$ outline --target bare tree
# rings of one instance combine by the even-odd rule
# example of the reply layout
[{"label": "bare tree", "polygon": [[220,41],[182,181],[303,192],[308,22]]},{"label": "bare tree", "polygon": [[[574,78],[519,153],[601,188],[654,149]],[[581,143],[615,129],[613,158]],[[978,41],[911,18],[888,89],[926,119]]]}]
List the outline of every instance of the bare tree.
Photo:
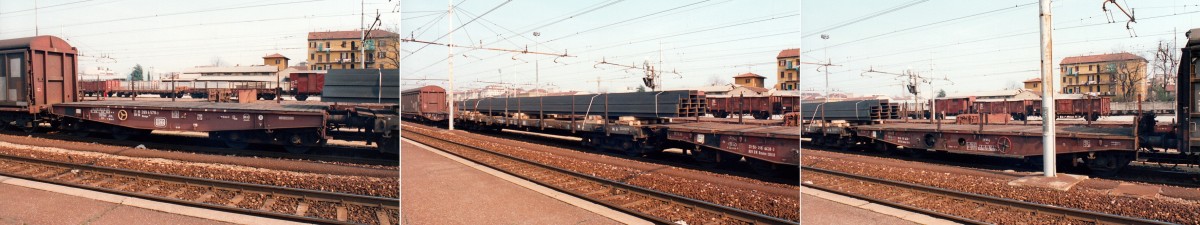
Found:
[{"label": "bare tree", "polygon": [[1143,65],[1134,61],[1124,61],[1109,65],[1115,67],[1115,82],[1119,90],[1119,101],[1131,101],[1136,99],[1139,89],[1144,87],[1146,76],[1146,72]]},{"label": "bare tree", "polygon": [[721,76],[717,75],[711,75],[708,81],[709,84],[713,86],[730,84],[728,83],[730,82],[725,81]]},{"label": "bare tree", "polygon": [[225,65],[225,62],[219,57],[213,57],[211,60],[211,66],[217,67],[215,66],[221,66]]},{"label": "bare tree", "polygon": [[385,26],[384,30],[390,32],[395,36],[388,38],[380,39],[385,41],[376,48],[376,53],[377,55],[376,60],[378,60],[380,68],[399,68],[400,64],[400,43],[399,36],[400,30],[398,25],[391,26]]},{"label": "bare tree", "polygon": [[1167,40],[1159,40],[1155,53],[1155,57],[1153,62],[1154,76],[1158,77],[1160,81],[1152,82],[1152,90],[1155,90],[1154,97],[1155,100],[1169,101],[1173,99],[1173,95],[1166,93],[1166,87],[1173,84],[1176,78],[1179,61],[1174,43]]},{"label": "bare tree", "polygon": [[1008,90],[1019,90],[1023,89],[1023,83],[1011,80],[1008,82],[1007,89]]}]

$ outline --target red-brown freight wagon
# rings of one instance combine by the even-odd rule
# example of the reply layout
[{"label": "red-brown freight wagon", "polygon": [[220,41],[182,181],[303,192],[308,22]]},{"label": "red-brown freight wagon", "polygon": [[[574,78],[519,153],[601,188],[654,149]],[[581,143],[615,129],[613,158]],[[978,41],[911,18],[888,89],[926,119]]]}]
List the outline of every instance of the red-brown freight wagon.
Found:
[{"label": "red-brown freight wagon", "polygon": [[442,121],[447,118],[448,110],[448,103],[445,90],[440,87],[431,85],[418,88],[408,89],[401,92],[401,116],[409,119],[433,121]]},{"label": "red-brown freight wagon", "polygon": [[[1056,97],[1056,113],[1057,117],[1081,117],[1089,121],[1094,121],[1103,116],[1107,116],[1111,115],[1111,98],[1085,95],[1079,94],[1062,94]],[[1040,109],[1041,103],[1041,99],[1031,101],[1036,109]]]},{"label": "red-brown freight wagon", "polygon": [[0,40],[0,124],[15,124],[26,129],[32,129],[46,118],[37,116],[46,113],[52,104],[78,101],[77,70],[77,50],[65,41],[55,36],[37,36],[23,38]]},{"label": "red-brown freight wagon", "polygon": [[934,113],[937,113],[940,117],[942,113],[947,116],[951,116],[966,113],[970,113],[974,112],[974,103],[976,99],[972,96],[973,97],[953,98],[948,98],[938,99],[934,100],[936,104]]},{"label": "red-brown freight wagon", "polygon": [[82,96],[110,96],[115,93],[115,90],[119,90],[121,84],[119,80],[98,80],[94,81],[79,81],[79,86]]},{"label": "red-brown freight wagon", "polygon": [[708,96],[708,113],[717,118],[724,118],[731,114],[748,114],[757,119],[768,119],[771,114],[772,105],[769,98],[765,96],[749,96],[745,97],[737,96]]},{"label": "red-brown freight wagon", "polygon": [[979,112],[991,114],[1009,114],[1013,119],[1020,120],[1024,120],[1035,111],[1033,103],[1033,100],[1027,99],[1022,100],[1020,99],[987,99],[985,100],[977,100],[976,103]]},{"label": "red-brown freight wagon", "polygon": [[290,91],[298,101],[305,101],[310,96],[321,95],[324,84],[325,73],[291,73],[289,76],[290,83],[292,87]]}]

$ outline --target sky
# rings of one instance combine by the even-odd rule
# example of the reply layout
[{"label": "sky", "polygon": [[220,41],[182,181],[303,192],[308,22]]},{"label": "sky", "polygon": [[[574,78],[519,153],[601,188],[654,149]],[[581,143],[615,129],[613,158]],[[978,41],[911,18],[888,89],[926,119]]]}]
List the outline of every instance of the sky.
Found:
[{"label": "sky", "polygon": [[372,21],[377,9],[383,24],[397,31],[400,17],[398,0],[367,0],[362,2],[346,0],[277,0],[255,1],[230,0],[179,1],[142,0],[30,0],[12,1],[0,1],[0,40],[41,35],[52,35],[63,38],[79,50],[79,64],[81,68],[108,67],[118,74],[128,74],[137,63],[156,74],[178,72],[191,67],[209,65],[217,58],[229,65],[261,65],[263,56],[278,52],[290,58],[293,65],[306,59],[307,33],[313,31],[354,30],[361,29],[361,11],[368,11]]},{"label": "sky", "polygon": [[[904,94],[900,81],[892,75],[862,72],[870,70],[898,73],[910,70],[929,77],[950,80],[932,82],[932,88],[925,86],[922,94],[930,95],[943,88],[948,94],[1004,89],[1040,75],[1039,28],[1039,7],[1035,0],[971,1],[935,0],[877,1],[855,0],[806,0],[802,6],[802,62],[831,62],[828,77],[828,88],[862,95],[877,94],[896,96]],[[1109,12],[1102,11],[1102,1],[1078,0],[1061,0],[1052,2],[1054,75],[1058,75],[1058,64],[1065,57],[1118,52],[1128,52],[1139,55],[1153,62],[1158,41],[1185,43],[1184,32],[1200,26],[1200,7],[1196,2],[1176,1],[1117,1],[1124,9],[1133,11],[1137,22],[1128,24],[1133,30],[1126,29],[1128,17],[1112,5],[1107,5]],[[801,85],[803,90],[825,91],[825,74],[818,65],[804,64],[801,69]],[[822,39],[819,34],[826,34],[830,39]]]},{"label": "sky", "polygon": [[[455,90],[477,88],[493,84],[503,84],[523,89],[542,88],[564,91],[571,90],[589,92],[605,91],[614,92],[632,91],[643,83],[644,71],[597,63],[604,62],[642,67],[647,61],[663,70],[661,77],[662,88],[673,89],[706,86],[715,78],[729,83],[735,75],[751,72],[767,77],[766,86],[775,84],[776,65],[775,58],[781,50],[800,47],[800,1],[786,0],[737,1],[727,0],[634,1],[630,0],[532,1],[479,1],[452,0],[457,6],[451,20],[447,18],[448,1],[402,1],[401,37],[405,39],[513,50],[525,50],[570,55],[565,57],[462,48],[454,48],[453,60],[447,60],[449,52],[446,46],[406,42],[401,47],[402,89],[434,84],[447,88],[452,62]],[[448,26],[460,27],[450,36]]]}]

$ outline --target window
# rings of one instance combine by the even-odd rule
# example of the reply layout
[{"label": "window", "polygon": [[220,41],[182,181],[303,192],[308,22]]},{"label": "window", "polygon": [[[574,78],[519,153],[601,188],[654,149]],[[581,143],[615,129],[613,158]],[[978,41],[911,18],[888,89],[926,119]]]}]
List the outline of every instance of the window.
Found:
[{"label": "window", "polygon": [[278,59],[276,59],[275,62],[275,64],[280,64],[280,60]]},{"label": "window", "polygon": [[1038,83],[1033,83],[1033,87],[1036,88],[1038,87]]},{"label": "window", "polygon": [[331,46],[330,42],[328,41],[327,41],[324,46],[326,47],[324,48],[330,48]]},{"label": "window", "polygon": [[356,64],[350,64],[350,68],[353,69],[355,68]]},{"label": "window", "polygon": [[781,70],[779,77],[781,78],[779,79],[784,79],[785,77],[785,73],[782,71]]},{"label": "window", "polygon": [[318,56],[317,55],[318,59],[317,61],[322,62],[324,62],[324,57],[319,55]]},{"label": "window", "polygon": [[750,78],[746,78],[744,82],[745,83],[751,83],[751,79]]},{"label": "window", "polygon": [[310,54],[310,59],[308,60],[314,60],[315,58],[315,54]]},{"label": "window", "polygon": [[387,57],[386,54],[386,52],[379,52],[378,55],[377,59],[378,58],[382,59]]},{"label": "window", "polygon": [[783,66],[785,65],[785,61],[784,60],[780,60],[779,62],[779,66]]},{"label": "window", "polygon": [[346,41],[342,41],[341,43],[341,47],[345,48],[346,46]]},{"label": "window", "polygon": [[1075,66],[1074,69],[1074,71],[1077,71],[1075,72],[1079,71],[1079,66]]}]

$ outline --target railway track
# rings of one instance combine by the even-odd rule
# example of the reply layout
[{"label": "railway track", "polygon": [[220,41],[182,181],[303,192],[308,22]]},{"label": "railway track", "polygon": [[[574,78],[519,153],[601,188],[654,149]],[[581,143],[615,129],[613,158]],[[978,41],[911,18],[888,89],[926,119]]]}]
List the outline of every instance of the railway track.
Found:
[{"label": "railway track", "polygon": [[1074,224],[1086,223],[1105,224],[1171,224],[1164,222],[1123,216],[1021,201],[982,195],[902,182],[887,180],[812,167],[802,166],[802,170],[807,171],[805,178],[814,182],[805,182],[803,186],[854,197],[876,203],[904,209],[967,224],[1061,223]]},{"label": "railway track", "polygon": [[[1041,169],[1040,165],[1034,166],[1012,164],[1003,162],[1017,162],[1013,159],[1005,159],[1001,162],[997,162],[985,160],[979,160],[974,157],[988,158],[984,156],[962,155],[927,152],[919,157],[905,157],[900,155],[868,151],[858,151],[850,149],[842,150],[823,146],[811,145],[806,140],[804,150],[810,150],[869,156],[954,166],[972,169],[987,173],[996,173],[1005,170],[1037,172]],[[1101,178],[1119,181],[1124,181],[1166,185],[1193,188],[1200,187],[1200,176],[1196,172],[1180,171],[1173,167],[1162,166],[1152,163],[1135,162],[1113,176]],[[1080,168],[1069,168],[1068,172],[1086,174],[1086,169]],[[1014,177],[1022,176],[1014,174],[1007,174]],[[953,157],[948,160],[944,157]],[[1180,166],[1187,168],[1188,166]]]},{"label": "railway track", "polygon": [[80,164],[60,162],[6,155],[0,155],[0,173],[8,176],[122,195],[211,209],[306,223],[337,224],[399,224],[399,199],[313,190],[226,181],[145,172]]},{"label": "railway track", "polygon": [[644,157],[632,157],[624,154],[609,151],[597,150],[591,148],[581,147],[578,140],[570,140],[548,135],[531,134],[531,132],[519,131],[511,131],[509,132],[492,133],[486,132],[472,132],[475,133],[493,137],[517,140],[567,149],[600,154],[604,154],[609,156],[651,163],[711,172],[759,180],[762,181],[780,184],[795,185],[799,183],[798,168],[792,167],[798,170],[788,173],[783,173],[778,176],[765,176],[754,172],[747,166],[738,167],[732,166],[723,166],[717,163],[709,164],[704,164],[696,162],[685,153],[683,154],[660,153],[648,154]]},{"label": "railway track", "polygon": [[295,154],[284,151],[256,150],[254,146],[250,148],[241,150],[222,147],[215,147],[223,145],[206,137],[196,137],[179,135],[151,134],[146,137],[136,137],[129,140],[121,140],[93,137],[83,137],[60,133],[37,133],[29,134],[16,131],[0,131],[0,134],[15,135],[31,135],[35,137],[67,141],[85,142],[121,146],[132,146],[143,145],[149,148],[207,154],[232,155],[314,161],[383,166],[399,166],[399,161],[393,156],[385,156],[373,148],[328,145],[312,149],[309,154]]},{"label": "railway track", "polygon": [[673,224],[680,220],[691,224],[798,224],[796,222],[672,194],[648,189],[598,177],[542,164],[478,147],[445,140],[416,132],[405,132],[405,138],[433,147],[450,154],[469,160],[559,191],[597,203],[660,224]]}]

